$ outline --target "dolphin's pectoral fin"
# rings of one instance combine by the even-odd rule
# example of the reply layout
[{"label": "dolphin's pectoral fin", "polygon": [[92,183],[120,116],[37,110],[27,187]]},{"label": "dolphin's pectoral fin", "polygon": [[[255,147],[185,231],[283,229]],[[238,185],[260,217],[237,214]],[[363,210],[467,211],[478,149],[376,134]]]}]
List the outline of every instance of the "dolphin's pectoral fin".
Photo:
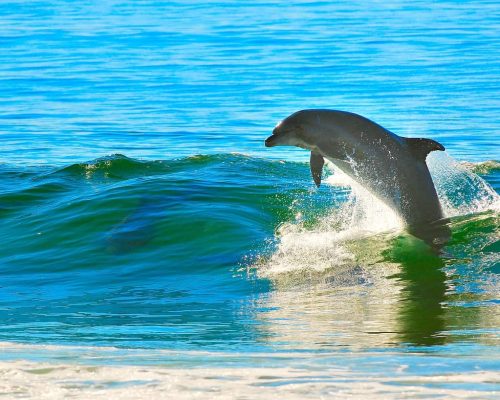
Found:
[{"label": "dolphin's pectoral fin", "polygon": [[437,150],[442,151],[445,150],[444,146],[437,142],[433,140],[424,138],[405,138],[406,142],[409,146],[410,150],[417,159],[421,159],[425,160],[429,152]]},{"label": "dolphin's pectoral fin", "polygon": [[318,188],[321,185],[322,169],[324,165],[324,158],[319,153],[311,152],[310,161],[310,167],[314,183],[315,183]]}]

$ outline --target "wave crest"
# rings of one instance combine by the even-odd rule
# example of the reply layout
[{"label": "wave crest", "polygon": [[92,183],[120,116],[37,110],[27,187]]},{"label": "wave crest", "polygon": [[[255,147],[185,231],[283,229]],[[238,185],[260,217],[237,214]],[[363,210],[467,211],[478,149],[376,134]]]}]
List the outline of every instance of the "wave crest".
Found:
[{"label": "wave crest", "polygon": [[460,164],[474,173],[484,175],[500,171],[500,162],[495,160],[487,160],[489,161],[477,162],[470,162],[464,161],[460,163]]}]

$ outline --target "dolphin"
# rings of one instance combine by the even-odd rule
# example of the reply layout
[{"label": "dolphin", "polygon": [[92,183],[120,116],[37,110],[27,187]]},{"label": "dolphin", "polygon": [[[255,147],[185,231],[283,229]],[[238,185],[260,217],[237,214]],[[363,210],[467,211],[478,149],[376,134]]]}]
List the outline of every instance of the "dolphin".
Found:
[{"label": "dolphin", "polygon": [[409,232],[432,246],[441,246],[448,241],[450,234],[432,179],[425,161],[428,154],[436,150],[445,151],[444,146],[434,140],[423,138],[407,138],[396,135],[374,122],[358,114],[343,111],[319,109],[308,109],[293,113],[278,124],[265,142],[265,147],[284,146],[297,146],[311,151],[310,162],[312,177],[316,185],[320,187],[324,159],[328,160],[394,210],[404,222]]}]

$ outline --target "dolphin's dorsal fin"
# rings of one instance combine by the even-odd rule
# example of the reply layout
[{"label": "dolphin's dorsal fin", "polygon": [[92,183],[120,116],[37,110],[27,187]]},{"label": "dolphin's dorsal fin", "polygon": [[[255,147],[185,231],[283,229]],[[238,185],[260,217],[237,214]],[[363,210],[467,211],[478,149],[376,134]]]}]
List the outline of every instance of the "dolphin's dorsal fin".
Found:
[{"label": "dolphin's dorsal fin", "polygon": [[432,151],[438,150],[443,151],[445,150],[444,146],[437,142],[431,139],[421,138],[405,138],[406,142],[408,145],[410,150],[417,159],[421,159],[425,160],[428,154]]},{"label": "dolphin's dorsal fin", "polygon": [[324,161],[323,157],[319,153],[313,152],[311,152],[310,161],[310,167],[313,179],[317,187],[319,187],[321,183],[322,171],[322,169],[324,165]]}]

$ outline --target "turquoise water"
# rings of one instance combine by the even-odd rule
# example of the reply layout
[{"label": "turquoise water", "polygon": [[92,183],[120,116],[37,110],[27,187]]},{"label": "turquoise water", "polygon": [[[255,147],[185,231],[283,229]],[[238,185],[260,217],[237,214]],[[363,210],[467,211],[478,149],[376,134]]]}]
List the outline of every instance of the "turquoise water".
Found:
[{"label": "turquoise water", "polygon": [[[422,1],[344,2],[337,4],[322,1],[262,2],[207,1],[75,2],[13,1],[0,3],[0,136],[0,313],[3,360],[83,360],[109,364],[151,364],[208,368],[300,365],[310,372],[347,365],[361,376],[393,376],[402,364],[412,376],[498,372],[498,275],[500,271],[498,215],[500,180],[498,127],[500,76],[500,11],[497,2]],[[439,257],[391,223],[391,215],[366,194],[335,184],[335,170],[329,182],[317,191],[310,177],[306,151],[280,147],[266,150],[263,142],[278,121],[303,107],[343,109],[365,115],[401,136],[430,137],[445,145],[448,155],[432,155],[429,164],[454,235]],[[493,391],[490,379],[471,383],[434,383],[441,388]],[[36,346],[51,344],[60,350],[54,353]],[[35,346],[20,350],[15,343]]]}]

